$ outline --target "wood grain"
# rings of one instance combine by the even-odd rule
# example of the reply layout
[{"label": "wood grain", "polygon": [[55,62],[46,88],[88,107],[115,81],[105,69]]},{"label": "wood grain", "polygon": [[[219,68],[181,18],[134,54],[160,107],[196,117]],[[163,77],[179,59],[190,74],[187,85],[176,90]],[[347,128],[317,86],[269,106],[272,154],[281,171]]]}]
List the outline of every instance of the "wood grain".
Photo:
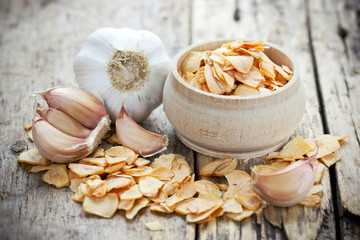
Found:
[{"label": "wood grain", "polygon": [[[130,239],[170,239],[175,235],[182,239],[195,239],[195,225],[186,223],[185,219],[179,215],[154,214],[148,210],[143,210],[131,221],[126,220],[123,212],[119,212],[111,219],[104,219],[84,213],[80,204],[71,201],[72,192],[67,188],[57,189],[43,182],[40,174],[29,174],[17,163],[17,155],[12,153],[11,146],[19,140],[18,148],[32,146],[23,131],[23,124],[31,121],[31,101],[28,93],[59,85],[76,85],[72,67],[74,56],[79,51],[88,35],[96,29],[104,26],[125,27],[150,30],[162,38],[169,54],[173,56],[178,50],[188,44],[188,1],[130,1],[91,1],[20,1],[1,1],[1,32],[0,61],[1,71],[0,94],[1,98],[0,171],[1,200],[0,209],[0,239],[7,239]],[[193,153],[177,141],[171,125],[160,107],[142,124],[149,130],[168,134],[171,144],[166,152],[179,153],[185,155],[193,167]],[[158,220],[165,227],[163,232],[151,232],[145,229],[145,223]]]},{"label": "wood grain", "polygon": [[[240,15],[240,21],[234,20],[233,15],[236,6],[234,2],[220,3],[216,1],[206,1],[198,0],[193,3],[193,27],[192,38],[194,42],[209,38],[222,37],[234,37],[270,41],[282,46],[292,54],[300,66],[300,75],[306,85],[307,103],[307,109],[302,121],[294,134],[307,138],[318,136],[323,133],[315,82],[314,71],[311,61],[311,56],[307,31],[305,2],[295,1],[276,1],[272,2],[264,1],[239,1]],[[261,219],[262,225],[257,225],[254,217],[239,224],[235,223],[225,217],[218,219],[215,224],[200,225],[199,230],[200,239],[221,239],[228,235],[241,236],[251,231],[250,239],[262,238],[267,239],[275,238],[300,239],[312,239],[335,238],[335,223],[332,205],[331,189],[328,171],[321,182],[324,186],[323,203],[317,208],[305,208],[298,206],[287,208],[268,207],[264,212],[265,220]],[[261,158],[254,161],[250,159],[249,164],[245,164],[240,161],[239,169],[248,170],[250,166],[265,161]],[[200,19],[206,19],[207,24],[213,26],[203,31],[204,26]],[[197,161],[211,161],[198,154]],[[205,8],[205,6],[211,6],[205,11],[198,11]],[[222,228],[221,233],[215,230]],[[198,168],[205,163],[200,162]],[[266,221],[272,223],[270,227]],[[279,227],[280,231],[273,227]],[[218,11],[221,7],[222,11]]]},{"label": "wood grain", "polygon": [[358,1],[328,1],[320,4],[319,2],[309,4],[309,12],[311,19],[311,35],[314,48],[314,58],[316,62],[318,75],[318,80],[321,92],[324,112],[324,121],[326,125],[326,131],[335,135],[342,135],[349,134],[349,137],[340,150],[342,160],[335,165],[334,174],[334,183],[338,194],[337,201],[337,205],[340,221],[338,227],[340,231],[340,237],[343,239],[351,239],[356,235],[359,239],[360,233],[360,200],[357,193],[360,191],[359,168],[360,144],[360,113],[360,88],[358,84],[360,77],[359,67],[360,65],[360,49],[359,18],[360,6]]}]

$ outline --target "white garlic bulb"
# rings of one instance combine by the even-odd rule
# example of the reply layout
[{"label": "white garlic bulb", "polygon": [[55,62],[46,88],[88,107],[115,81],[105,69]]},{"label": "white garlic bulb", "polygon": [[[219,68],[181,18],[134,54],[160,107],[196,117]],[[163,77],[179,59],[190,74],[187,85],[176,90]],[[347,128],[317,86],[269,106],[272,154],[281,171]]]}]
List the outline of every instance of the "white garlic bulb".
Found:
[{"label": "white garlic bulb", "polygon": [[112,121],[114,122],[118,116],[123,103],[130,117],[138,123],[146,119],[154,109],[162,103],[162,93],[165,80],[170,70],[170,60],[166,53],[161,40],[154,34],[148,31],[142,30],[134,30],[126,28],[101,28],[92,33],[88,38],[83,48],[75,58],[74,67],[74,71],[80,88],[94,95],[99,96],[103,99]]}]

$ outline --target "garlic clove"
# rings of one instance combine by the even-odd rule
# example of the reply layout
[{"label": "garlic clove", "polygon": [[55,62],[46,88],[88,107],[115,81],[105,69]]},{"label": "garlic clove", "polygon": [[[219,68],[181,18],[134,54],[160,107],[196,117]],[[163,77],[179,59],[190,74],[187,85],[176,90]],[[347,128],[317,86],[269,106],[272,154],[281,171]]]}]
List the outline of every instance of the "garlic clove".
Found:
[{"label": "garlic clove", "polygon": [[316,167],[314,163],[316,155],[314,155],[308,158],[301,159],[278,171],[269,173],[256,172],[256,168],[252,168],[252,178],[253,176],[252,188],[262,199],[273,205],[285,207],[294,205],[301,201],[310,191],[314,183],[316,175]]},{"label": "garlic clove", "polygon": [[39,104],[38,104],[36,109],[36,113],[37,113],[49,123],[54,126],[54,127],[67,134],[74,137],[85,138],[89,137],[91,133],[91,130],[87,128],[80,123],[76,120],[67,114],[61,111],[54,108],[50,108],[44,107]]},{"label": "garlic clove", "polygon": [[160,152],[165,150],[168,144],[168,139],[166,135],[161,135],[153,133],[141,127],[132,119],[128,115],[123,105],[119,114],[118,120],[117,118],[116,123],[116,130],[117,136],[122,144],[122,145],[131,149],[144,157],[152,156]]},{"label": "garlic clove", "polygon": [[107,116],[108,114],[104,106],[101,101],[92,95],[84,91],[74,87],[54,87],[56,88],[49,89],[41,93],[41,96],[45,99],[49,106],[49,107],[57,109],[69,115],[78,121],[85,126],[90,129],[94,129],[96,127],[103,117]]},{"label": "garlic clove", "polygon": [[80,159],[88,155],[91,151],[88,146],[86,138],[80,138],[71,136],[59,130],[50,124],[43,118],[38,114],[36,112],[33,121],[33,132],[34,142],[41,155],[49,159],[54,162],[65,163]]}]

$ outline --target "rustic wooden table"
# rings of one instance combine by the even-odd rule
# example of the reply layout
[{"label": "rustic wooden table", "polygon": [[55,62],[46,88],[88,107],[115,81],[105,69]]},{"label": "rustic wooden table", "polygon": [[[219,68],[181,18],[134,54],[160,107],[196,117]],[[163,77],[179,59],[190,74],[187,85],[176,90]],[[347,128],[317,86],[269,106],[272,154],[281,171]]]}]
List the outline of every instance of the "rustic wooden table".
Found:
[{"label": "rustic wooden table", "polygon": [[[202,239],[360,239],[360,53],[360,3],[356,0],[313,0],[272,1],[258,0],[181,0],[146,0],[117,1],[111,0],[63,0],[0,0],[0,9],[0,203],[0,239]],[[143,209],[132,222],[126,220],[123,213],[118,213],[111,219],[103,219],[84,213],[80,205],[70,200],[72,194],[68,188],[56,189],[43,182],[40,174],[28,174],[17,161],[17,155],[12,151],[14,144],[25,149],[32,146],[23,130],[23,124],[31,121],[32,114],[29,93],[60,85],[77,86],[72,68],[74,57],[80,50],[87,36],[96,29],[104,26],[125,27],[151,30],[163,40],[168,54],[172,57],[181,49],[192,43],[217,38],[236,38],[261,39],[281,45],[294,56],[300,67],[300,75],[306,86],[307,100],[306,112],[295,133],[306,138],[328,133],[339,135],[349,134],[349,138],[339,151],[343,159],[326,171],[321,183],[324,187],[323,200],[319,207],[309,208],[298,206],[287,208],[268,207],[258,219],[254,216],[239,223],[231,220],[224,216],[205,224],[188,224],[182,216],[175,214],[162,214]],[[192,151],[183,145],[177,138],[161,106],[143,124],[146,128],[169,134],[170,145],[167,152],[184,154],[195,172],[210,158]],[[145,227],[146,222],[157,220],[165,227],[162,232],[150,232]],[[250,166],[264,160],[260,158],[245,163],[239,160],[239,168],[248,171]]]}]

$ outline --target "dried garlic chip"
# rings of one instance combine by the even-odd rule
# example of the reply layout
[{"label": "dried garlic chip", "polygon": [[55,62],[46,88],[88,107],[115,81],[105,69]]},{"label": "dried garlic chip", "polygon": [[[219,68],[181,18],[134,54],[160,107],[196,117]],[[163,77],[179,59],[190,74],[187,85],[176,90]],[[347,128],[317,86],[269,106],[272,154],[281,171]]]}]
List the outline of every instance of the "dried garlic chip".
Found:
[{"label": "dried garlic chip", "polygon": [[104,172],[104,168],[99,166],[94,166],[85,164],[75,163],[71,163],[68,165],[70,170],[80,177],[85,177],[91,175],[97,174],[101,174]]},{"label": "dried garlic chip", "polygon": [[175,154],[168,154],[166,155],[162,155],[155,159],[151,165],[152,168],[165,167],[171,170],[172,166],[172,164],[176,156]]},{"label": "dried garlic chip", "polygon": [[187,209],[188,209],[190,213],[200,214],[205,212],[215,207],[215,203],[207,200],[206,199],[198,198],[193,198],[191,202],[187,205]]},{"label": "dried garlic chip", "polygon": [[317,161],[316,160],[317,171],[316,175],[315,182],[314,184],[318,184],[321,180],[324,172],[325,170],[325,165]]},{"label": "dried garlic chip", "polygon": [[249,210],[245,210],[240,213],[226,213],[226,217],[227,216],[233,220],[236,221],[241,221],[246,218],[251,216],[254,212],[255,211]]},{"label": "dried garlic chip", "polygon": [[236,88],[233,95],[235,96],[239,96],[243,97],[250,96],[260,95],[260,93],[256,88],[249,86],[248,86],[244,84],[239,84]]},{"label": "dried garlic chip", "polygon": [[174,208],[175,212],[176,212],[180,214],[185,215],[189,214],[190,212],[187,207],[190,202],[193,201],[194,198],[190,198],[185,200],[184,200],[176,204],[175,209]]},{"label": "dried garlic chip", "polygon": [[138,199],[142,197],[144,195],[140,192],[139,185],[137,184],[133,186],[129,189],[123,192],[120,197],[121,200],[125,199],[129,200],[130,199]]},{"label": "dried garlic chip", "polygon": [[118,208],[120,210],[130,210],[133,206],[135,202],[135,199],[122,199],[119,201]]},{"label": "dried garlic chip", "polygon": [[317,194],[321,193],[323,190],[323,185],[319,184],[318,185],[314,185],[310,191],[308,195]]},{"label": "dried garlic chip", "polygon": [[227,61],[229,61],[234,68],[240,72],[245,74],[249,72],[253,65],[254,58],[251,56],[241,55],[237,55],[239,56],[229,56],[225,57]]},{"label": "dried garlic chip", "polygon": [[149,198],[152,202],[157,203],[163,203],[167,200],[168,196],[163,190],[160,190],[158,193],[158,195],[154,197],[148,197],[148,200]]},{"label": "dried garlic chip", "polygon": [[237,170],[225,175],[225,177],[227,180],[229,184],[229,188],[228,189],[225,193],[223,197],[225,200],[229,198],[235,197],[235,196],[241,188],[249,186],[251,182],[251,178],[250,175],[243,171]]},{"label": "dried garlic chip", "polygon": [[105,182],[106,187],[106,191],[109,192],[113,189],[124,188],[129,186],[135,184],[135,181],[134,181],[131,176],[130,178],[126,176],[126,177],[122,175],[117,175],[109,177],[108,177]]},{"label": "dried garlic chip", "polygon": [[89,195],[97,197],[101,197],[105,196],[107,192],[106,189],[105,181],[98,179],[94,179],[96,180],[90,180],[86,181],[86,184],[88,188],[89,194]]},{"label": "dried garlic chip", "polygon": [[50,164],[50,163],[47,159],[40,155],[39,150],[38,152],[37,148],[32,148],[28,150],[24,152],[23,152],[19,155],[18,160],[20,162],[29,164],[45,166]]},{"label": "dried garlic chip", "polygon": [[196,192],[195,184],[192,182],[184,182],[183,184],[182,182],[176,190],[176,194],[174,194],[180,198],[185,199],[192,197],[196,194],[197,190]]},{"label": "dried garlic chip", "polygon": [[131,209],[127,210],[126,210],[125,214],[126,218],[130,220],[134,218],[138,212],[140,210],[145,207],[146,207],[149,202],[149,200],[147,198],[143,197],[142,198],[136,199],[134,204],[133,205]]},{"label": "dried garlic chip", "polygon": [[341,157],[337,152],[333,152],[333,153],[326,155],[320,158],[320,160],[327,166],[325,167],[329,167],[334,164],[341,159]]},{"label": "dried garlic chip", "polygon": [[185,164],[184,162],[174,161],[172,167],[171,171],[172,171],[174,175],[172,179],[170,179],[174,182],[178,182],[179,183],[183,182],[186,178],[192,174],[192,173],[191,169],[187,163]]},{"label": "dried garlic chip", "polygon": [[118,199],[117,195],[114,193],[109,193],[102,197],[93,197],[85,196],[85,198],[83,204],[83,210],[88,213],[96,215],[107,218],[111,218],[115,213],[117,209],[119,200]]},{"label": "dried garlic chip", "polygon": [[149,197],[153,197],[157,196],[159,190],[164,184],[165,183],[161,181],[156,178],[148,176],[144,176],[146,177],[140,177],[139,180],[139,187],[140,191],[144,196]]},{"label": "dried garlic chip", "polygon": [[229,199],[225,200],[224,205],[222,207],[224,212],[239,213],[241,213],[243,210],[243,208],[241,204],[234,198],[227,198]]},{"label": "dried garlic chip", "polygon": [[51,184],[59,188],[70,185],[70,181],[67,170],[66,165],[62,164],[60,164],[55,167],[47,171],[42,177],[43,181],[49,184]]},{"label": "dried garlic chip", "polygon": [[164,213],[172,213],[174,211],[174,207],[169,207],[164,203],[154,203],[150,205],[150,209],[153,211]]},{"label": "dried garlic chip", "polygon": [[207,51],[201,51],[203,52],[197,51],[192,51],[185,59],[182,64],[180,69],[182,73],[190,72],[194,73],[195,72],[200,68],[201,64],[204,60],[206,57],[206,55]]},{"label": "dried garlic chip", "polygon": [[105,156],[104,149],[100,147],[98,147],[91,155],[91,157],[96,158],[104,158]]},{"label": "dried garlic chip", "polygon": [[[338,137],[327,134],[317,137],[315,140],[317,144],[318,148],[317,158],[321,158],[322,157],[330,154],[336,151],[341,147],[339,141],[338,142]],[[309,157],[310,156],[316,153],[317,150],[316,149],[313,151],[308,153]]]},{"label": "dried garlic chip", "polygon": [[175,194],[173,194],[173,195],[168,198],[167,198],[165,202],[166,206],[171,207],[175,206],[178,203],[184,200],[184,199],[185,198],[179,197]]},{"label": "dried garlic chip", "polygon": [[306,141],[301,138],[302,137],[297,136],[286,144],[282,149],[280,152],[280,155],[286,157],[293,157],[299,159],[303,158],[303,155],[307,154],[312,148]]},{"label": "dried garlic chip", "polygon": [[222,176],[235,170],[237,165],[237,161],[236,159],[226,158],[224,159],[222,159],[209,162],[206,164],[204,166],[200,171],[199,175],[204,176]]},{"label": "dried garlic chip", "polygon": [[107,142],[113,145],[117,144],[121,145],[121,143],[119,139],[117,138],[117,134],[115,133],[113,134],[108,138],[106,140]]},{"label": "dried garlic chip", "polygon": [[82,179],[71,179],[70,183],[71,182],[69,187],[71,191],[73,191],[75,193],[82,182]]},{"label": "dried garlic chip", "polygon": [[145,224],[146,228],[151,231],[159,231],[163,230],[163,226],[157,221],[153,221],[155,222],[149,222]]},{"label": "dried garlic chip", "polygon": [[53,168],[57,166],[59,164],[51,164],[49,165],[44,166],[40,165],[30,165],[27,167],[27,171],[30,173],[37,173],[43,171],[45,171]]},{"label": "dried garlic chip", "polygon": [[162,190],[167,196],[173,195],[176,191],[179,186],[179,183],[170,181],[168,182],[166,182],[163,187]]},{"label": "dried garlic chip", "polygon": [[126,163],[126,160],[129,158],[126,156],[114,157],[108,156],[110,155],[105,155],[106,162],[110,165],[121,163]]},{"label": "dried garlic chip", "polygon": [[302,200],[297,204],[300,205],[308,207],[312,207],[316,206],[320,204],[322,200],[319,196],[312,194],[307,195],[303,200]]},{"label": "dried garlic chip", "polygon": [[213,207],[209,210],[205,212],[199,214],[193,213],[188,214],[186,217],[186,221],[189,222],[194,223],[198,223],[206,219],[219,209],[223,205],[223,201],[220,201],[216,202],[214,207]]},{"label": "dried garlic chip", "polygon": [[128,165],[132,165],[135,160],[136,160],[137,156],[135,153],[135,152],[128,148],[121,146],[115,146],[117,147],[112,147],[105,151],[105,156],[108,156],[114,158],[118,157],[121,158],[123,157],[126,158],[125,160]]},{"label": "dried garlic chip", "polygon": [[150,167],[145,166],[143,167],[134,168],[128,169],[121,169],[123,170],[125,174],[130,175],[134,177],[148,176],[149,175],[154,171],[154,169]]},{"label": "dried garlic chip", "polygon": [[115,164],[105,167],[104,172],[111,174],[114,173],[118,172],[119,170],[123,168],[123,166],[127,163],[125,162],[122,162]]},{"label": "dried garlic chip", "polygon": [[105,157],[96,157],[98,158],[92,157],[87,157],[82,159],[78,162],[84,164],[90,164],[99,166],[104,167],[107,165],[107,161],[106,161]]},{"label": "dried garlic chip", "polygon": [[238,194],[235,195],[236,200],[240,202],[243,206],[249,210],[253,210],[254,211],[260,206],[261,200],[258,195],[253,192],[250,187],[246,187],[244,192],[244,189],[241,189]]},{"label": "dried garlic chip", "polygon": [[147,165],[151,162],[150,161],[143,158],[139,158],[139,156],[134,162],[133,164],[138,167],[142,167]]},{"label": "dried garlic chip", "polygon": [[173,178],[174,175],[168,168],[164,167],[158,167],[154,169],[153,168],[150,174],[146,174],[148,175],[157,178],[157,179],[167,181]]}]

